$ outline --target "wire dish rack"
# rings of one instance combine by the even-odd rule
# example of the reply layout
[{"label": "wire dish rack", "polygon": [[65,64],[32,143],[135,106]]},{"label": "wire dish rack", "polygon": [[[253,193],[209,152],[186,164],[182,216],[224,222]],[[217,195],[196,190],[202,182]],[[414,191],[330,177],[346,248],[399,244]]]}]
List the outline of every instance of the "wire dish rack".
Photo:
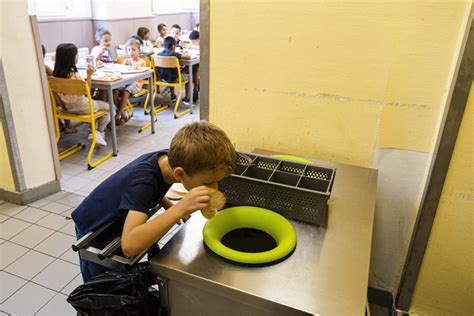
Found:
[{"label": "wire dish rack", "polygon": [[236,169],[234,173],[220,181],[218,188],[226,194],[228,205],[246,205],[266,208],[279,213],[288,218],[297,220],[318,226],[322,224],[328,209],[327,202],[330,196],[336,173],[336,169],[319,167],[315,165],[301,163],[248,153],[238,152]]}]

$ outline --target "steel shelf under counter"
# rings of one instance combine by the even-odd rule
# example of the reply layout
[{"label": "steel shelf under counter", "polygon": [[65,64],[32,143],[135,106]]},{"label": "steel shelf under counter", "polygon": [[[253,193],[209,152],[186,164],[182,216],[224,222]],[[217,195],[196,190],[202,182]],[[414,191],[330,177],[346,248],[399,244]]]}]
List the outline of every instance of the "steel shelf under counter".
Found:
[{"label": "steel shelf under counter", "polygon": [[337,176],[332,191],[327,219],[326,227],[318,227],[298,222],[292,221],[297,233],[297,247],[293,254],[287,259],[277,264],[264,267],[248,267],[236,265],[221,259],[203,245],[202,230],[206,221],[199,211],[195,213],[185,225],[151,261],[151,269],[160,280],[162,303],[172,315],[308,315],[312,314],[331,315],[364,315],[366,303],[375,202],[377,170],[336,163],[313,160],[319,165],[337,169]]}]

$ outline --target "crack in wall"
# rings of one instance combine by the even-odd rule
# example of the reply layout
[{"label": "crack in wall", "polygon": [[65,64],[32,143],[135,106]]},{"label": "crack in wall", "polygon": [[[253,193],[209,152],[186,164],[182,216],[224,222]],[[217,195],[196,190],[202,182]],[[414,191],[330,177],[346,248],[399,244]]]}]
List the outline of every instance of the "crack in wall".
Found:
[{"label": "crack in wall", "polygon": [[388,102],[383,100],[372,99],[354,98],[332,94],[325,93],[311,94],[307,94],[302,92],[294,91],[284,91],[261,89],[254,88],[250,89],[245,88],[244,90],[247,91],[251,90],[255,92],[261,92],[270,94],[281,95],[297,98],[312,99],[319,101],[329,100],[341,102],[358,102],[372,105],[387,106],[411,109],[428,110],[432,108],[431,106],[425,104],[409,103],[404,103],[393,101]]}]

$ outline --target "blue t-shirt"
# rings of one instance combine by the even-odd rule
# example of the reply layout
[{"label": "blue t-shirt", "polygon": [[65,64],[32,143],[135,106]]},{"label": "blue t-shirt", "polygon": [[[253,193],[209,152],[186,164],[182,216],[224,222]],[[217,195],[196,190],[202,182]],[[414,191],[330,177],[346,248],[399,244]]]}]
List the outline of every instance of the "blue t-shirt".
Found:
[{"label": "blue t-shirt", "polygon": [[123,224],[116,225],[121,229],[129,210],[139,211],[146,213],[158,204],[172,185],[165,183],[158,162],[158,156],[167,154],[168,150],[161,150],[161,151],[144,154],[124,167],[104,181],[90,193],[76,209],[72,212],[72,216],[80,235],[93,231],[105,224],[111,222],[114,218]]},{"label": "blue t-shirt", "polygon": [[[166,68],[158,67],[159,75],[161,80],[166,82],[173,83],[177,81],[178,77],[178,73],[176,68]],[[159,56],[174,56],[178,58],[179,60],[181,59],[181,55],[180,53],[167,50],[164,50],[157,55]]]}]

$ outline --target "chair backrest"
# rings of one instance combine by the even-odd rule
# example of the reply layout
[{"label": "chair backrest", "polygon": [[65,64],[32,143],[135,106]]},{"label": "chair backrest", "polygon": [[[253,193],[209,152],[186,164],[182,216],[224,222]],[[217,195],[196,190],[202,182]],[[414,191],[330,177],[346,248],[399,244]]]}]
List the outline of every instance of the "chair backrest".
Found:
[{"label": "chair backrest", "polygon": [[155,67],[166,68],[175,68],[180,69],[180,66],[178,58],[174,56],[162,56],[152,55],[154,60],[154,65]]},{"label": "chair backrest", "polygon": [[144,60],[146,64],[146,67],[151,67],[151,60],[146,56],[140,55],[140,58]]},{"label": "chair backrest", "polygon": [[[125,62],[128,58],[127,56],[119,56],[117,59],[116,63],[120,64],[124,64]],[[146,67],[151,67],[150,60],[147,56],[141,55],[138,57],[142,59],[145,61],[146,65]]]},{"label": "chair backrest", "polygon": [[52,92],[65,94],[82,95],[87,95],[88,91],[87,82],[79,79],[69,79],[53,77],[48,77],[48,82]]}]

